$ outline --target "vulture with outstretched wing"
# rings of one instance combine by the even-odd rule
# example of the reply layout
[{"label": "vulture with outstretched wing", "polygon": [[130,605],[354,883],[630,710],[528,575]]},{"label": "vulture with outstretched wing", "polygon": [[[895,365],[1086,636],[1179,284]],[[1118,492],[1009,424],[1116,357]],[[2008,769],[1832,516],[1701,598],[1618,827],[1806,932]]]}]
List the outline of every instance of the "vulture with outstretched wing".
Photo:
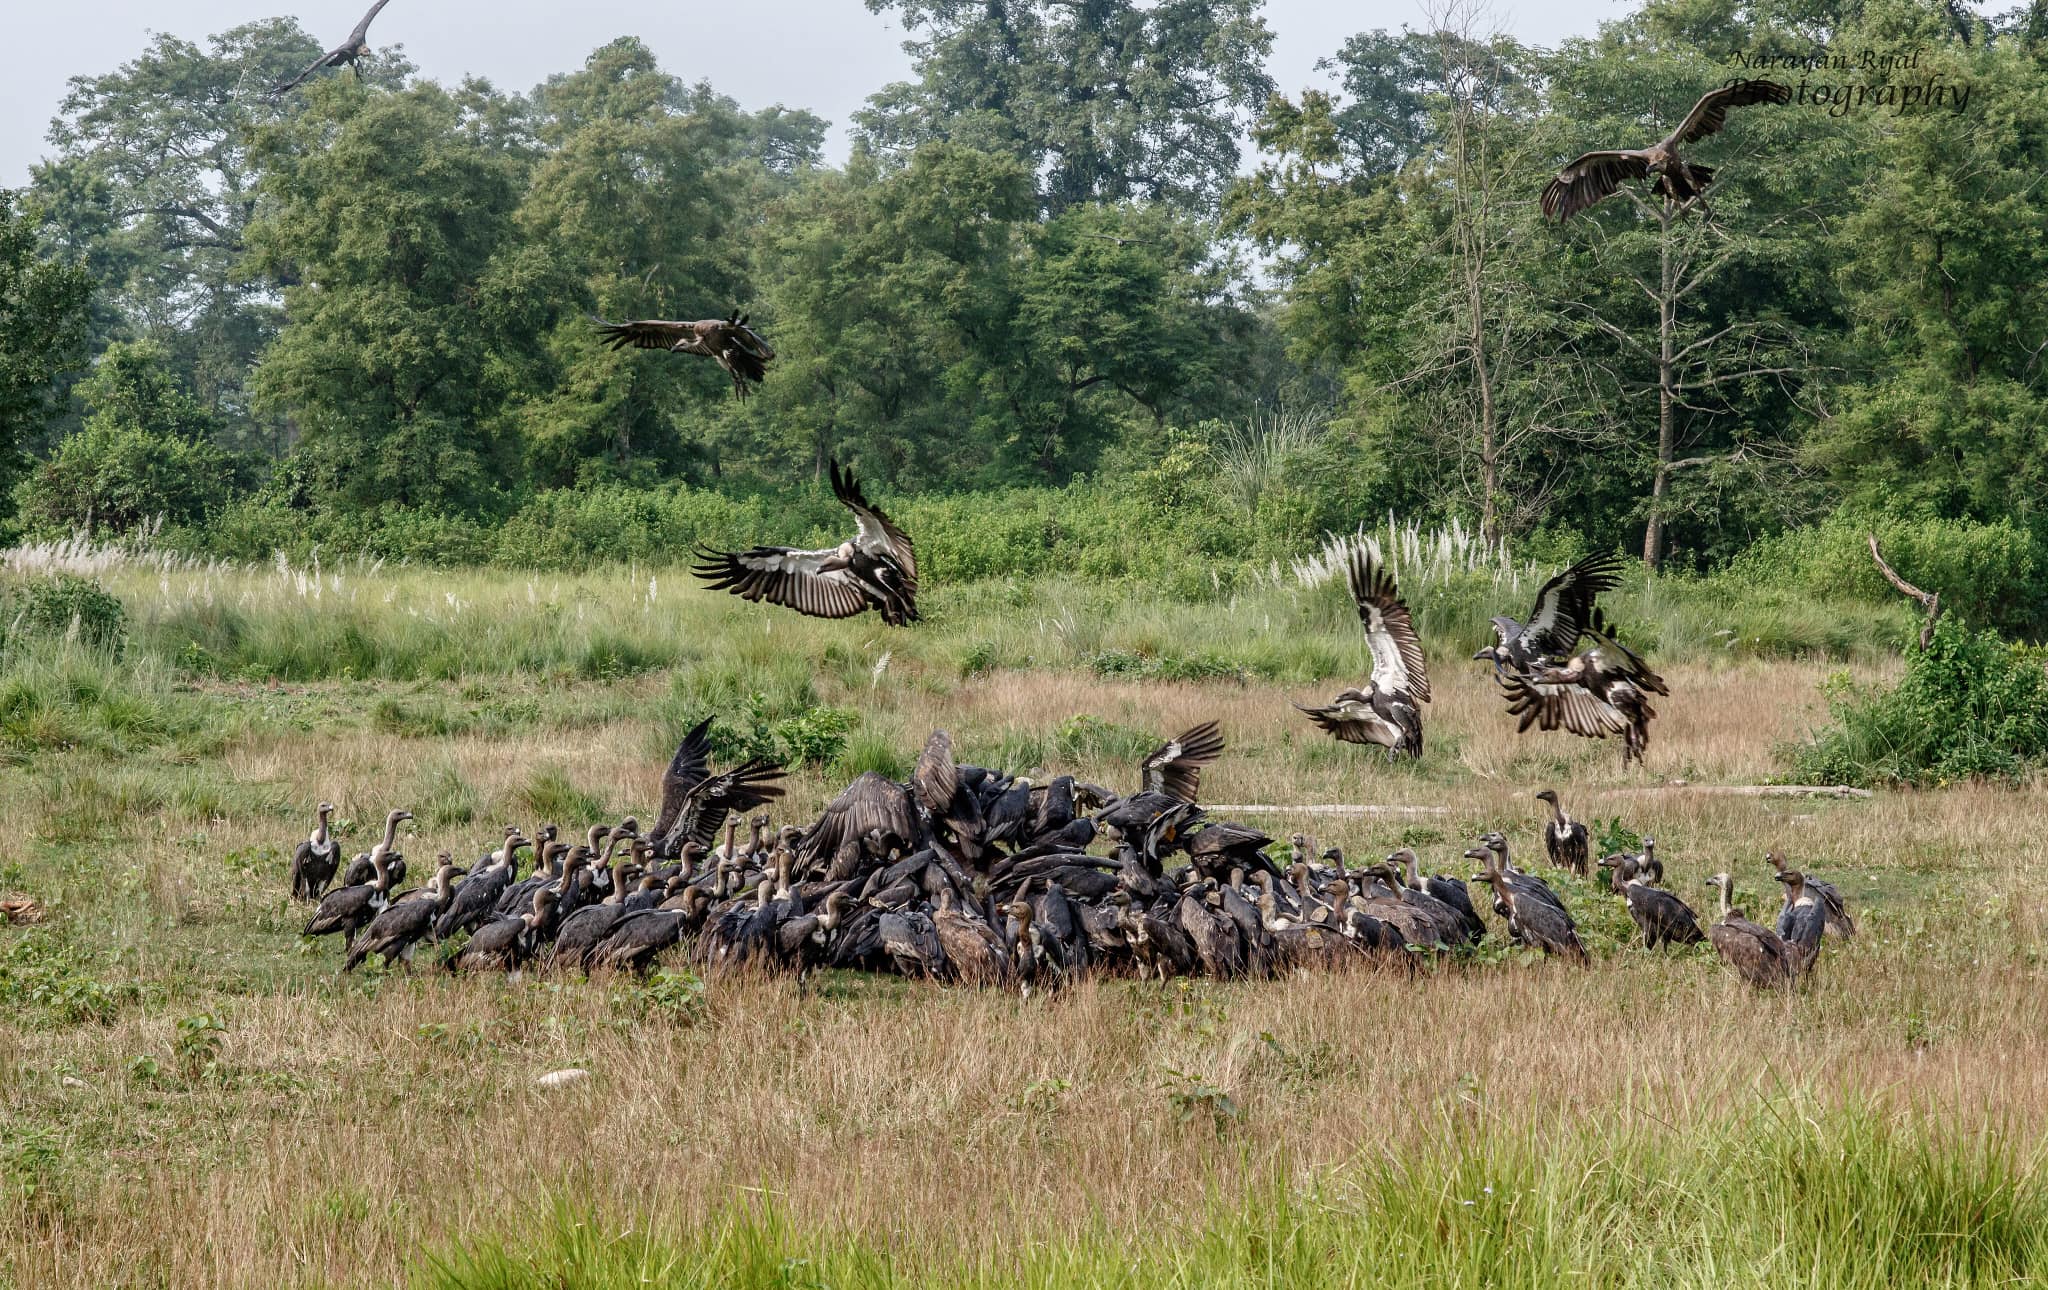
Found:
[{"label": "vulture with outstretched wing", "polygon": [[1509,700],[1509,714],[1519,716],[1518,734],[1534,724],[1547,731],[1562,727],[1577,736],[1603,739],[1618,733],[1624,738],[1623,764],[1641,760],[1647,748],[1649,723],[1656,715],[1648,696],[1670,694],[1667,685],[1639,656],[1616,640],[1596,617],[1585,633],[1590,643],[1562,665],[1543,663],[1530,672],[1514,671],[1499,679]]},{"label": "vulture with outstretched wing", "polygon": [[774,350],[749,324],[748,316],[736,311],[727,318],[696,321],[641,320],[612,323],[597,317],[599,335],[614,351],[629,347],[698,355],[714,359],[733,381],[735,395],[742,399],[765,378],[767,364],[777,356]]},{"label": "vulture with outstretched wing", "polygon": [[686,733],[663,776],[661,808],[652,834],[659,856],[675,858],[689,841],[708,849],[730,813],[748,811],[783,796],[786,790],[779,782],[786,773],[783,765],[764,758],[756,758],[728,772],[712,775],[710,765],[709,717]]},{"label": "vulture with outstretched wing", "polygon": [[1587,557],[1547,581],[1540,590],[1528,621],[1524,624],[1504,615],[1491,619],[1497,643],[1474,654],[1475,660],[1492,660],[1497,675],[1508,669],[1525,673],[1550,658],[1562,657],[1573,649],[1591,621],[1598,595],[1615,587],[1619,582],[1620,558],[1609,552]]},{"label": "vulture with outstretched wing", "polygon": [[1713,178],[1714,169],[1683,160],[1677,148],[1720,132],[1729,108],[1766,103],[1781,104],[1790,100],[1791,88],[1770,80],[1743,80],[1706,93],[1676,129],[1648,148],[1593,151],[1580,156],[1563,168],[1541,193],[1543,215],[1562,221],[1612,195],[1624,181],[1656,176],[1655,190],[1674,201],[1684,202],[1700,195]]},{"label": "vulture with outstretched wing", "polygon": [[272,96],[279,96],[303,83],[321,68],[347,66],[356,67],[361,57],[369,52],[367,33],[371,23],[390,0],[376,0],[347,38],[338,46],[322,55],[295,77],[278,83],[271,90]]},{"label": "vulture with outstretched wing", "polygon": [[1394,577],[1360,542],[1351,547],[1346,566],[1347,581],[1360,617],[1373,666],[1366,689],[1345,689],[1324,707],[1295,706],[1320,728],[1341,741],[1384,746],[1390,759],[1398,752],[1419,758],[1422,751],[1422,719],[1419,704],[1431,698],[1422,649],[1408,608],[1400,598]]},{"label": "vulture with outstretched wing", "polygon": [[915,802],[908,788],[874,771],[863,771],[825,809],[800,842],[799,854],[805,862],[832,861],[848,845],[857,845],[875,833],[879,844],[910,851],[921,837]]},{"label": "vulture with outstretched wing", "polygon": [[1161,794],[1179,801],[1191,803],[1197,800],[1201,768],[1217,761],[1225,747],[1217,722],[1212,720],[1194,727],[1167,741],[1145,757],[1141,763],[1142,791]]},{"label": "vulture with outstretched wing", "polygon": [[831,462],[832,486],[839,501],[854,512],[857,534],[835,548],[814,551],[760,545],[737,553],[699,547],[693,573],[715,589],[728,590],[750,601],[766,600],[810,616],[833,619],[851,617],[873,607],[888,625],[902,626],[918,618],[915,602],[919,579],[911,538],[865,498],[854,476]]}]

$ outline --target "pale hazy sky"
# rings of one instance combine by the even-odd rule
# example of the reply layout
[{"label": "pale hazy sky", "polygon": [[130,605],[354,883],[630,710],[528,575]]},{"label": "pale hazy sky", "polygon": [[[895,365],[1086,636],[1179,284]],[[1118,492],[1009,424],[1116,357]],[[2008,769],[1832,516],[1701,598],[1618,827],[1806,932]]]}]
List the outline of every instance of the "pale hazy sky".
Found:
[{"label": "pale hazy sky", "polygon": [[[900,28],[855,0],[744,0],[740,3],[624,5],[552,0],[397,0],[383,11],[370,33],[371,44],[400,43],[422,74],[451,84],[472,72],[507,90],[526,91],[553,73],[575,69],[590,51],[621,35],[638,35],[654,50],[666,70],[690,82],[704,78],[751,110],[776,102],[809,109],[834,122],[830,156],[844,158],[847,118],[875,88],[909,73]],[[104,73],[139,54],[154,30],[195,41],[258,18],[291,11],[314,37],[331,46],[346,35],[368,3],[360,0],[103,0],[55,4],[5,0],[13,11],[0,52],[0,187],[21,187],[31,164],[49,151],[44,137],[71,75]],[[1266,0],[1265,16],[1276,37],[1269,70],[1284,92],[1324,82],[1312,65],[1357,31],[1421,24],[1419,0],[1365,4],[1326,0]],[[1592,34],[1598,23],[1628,11],[1624,0],[1522,0],[1493,7],[1500,25],[1525,40],[1550,45],[1568,34]]]}]

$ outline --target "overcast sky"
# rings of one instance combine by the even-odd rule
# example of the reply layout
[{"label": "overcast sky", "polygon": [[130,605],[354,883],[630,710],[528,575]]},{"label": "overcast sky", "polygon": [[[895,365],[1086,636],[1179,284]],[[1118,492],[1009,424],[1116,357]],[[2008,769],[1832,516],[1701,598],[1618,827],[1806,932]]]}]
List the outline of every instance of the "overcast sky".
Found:
[{"label": "overcast sky", "polygon": [[[834,122],[832,156],[844,158],[847,118],[875,88],[908,75],[900,28],[855,0],[756,0],[727,4],[664,3],[632,6],[553,0],[398,0],[382,13],[369,34],[373,45],[399,42],[424,75],[452,84],[468,73],[482,74],[502,89],[525,91],[555,72],[573,70],[590,51],[621,35],[638,35],[654,50],[666,70],[690,82],[704,78],[751,110],[776,102],[809,109]],[[26,184],[29,166],[49,150],[44,137],[71,75],[108,72],[139,53],[155,30],[195,41],[281,9],[261,0],[93,0],[89,3],[33,4],[6,0],[12,14],[0,52],[0,187]],[[1358,30],[1421,24],[1418,0],[1363,4],[1332,0],[1266,0],[1265,16],[1276,37],[1270,72],[1286,93],[1324,81],[1313,65]],[[1622,0],[1503,2],[1494,7],[1501,25],[1526,41],[1551,45],[1569,34],[1592,34],[1599,21],[1627,12]],[[289,9],[316,38],[330,45],[348,34],[368,0],[289,0]]]}]

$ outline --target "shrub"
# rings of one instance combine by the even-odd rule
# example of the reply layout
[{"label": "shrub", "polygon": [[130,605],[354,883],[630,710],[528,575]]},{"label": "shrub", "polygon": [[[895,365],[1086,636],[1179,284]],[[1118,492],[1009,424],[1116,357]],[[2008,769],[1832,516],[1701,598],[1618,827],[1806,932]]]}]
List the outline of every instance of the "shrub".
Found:
[{"label": "shrub", "polygon": [[4,603],[9,636],[38,636],[70,639],[119,654],[127,636],[127,616],[123,604],[96,581],[70,573],[59,572],[16,581],[6,588]]},{"label": "shrub", "polygon": [[1833,724],[1793,751],[1792,760],[1799,777],[1819,782],[1852,784],[1893,783],[1928,785],[1978,778],[2015,779],[2048,754],[2048,675],[2041,650],[2007,644],[1992,631],[1973,632],[1955,615],[1943,616],[1926,651],[1909,653],[1906,673],[1895,687],[1859,687],[1842,680],[1830,684],[1829,705]]}]

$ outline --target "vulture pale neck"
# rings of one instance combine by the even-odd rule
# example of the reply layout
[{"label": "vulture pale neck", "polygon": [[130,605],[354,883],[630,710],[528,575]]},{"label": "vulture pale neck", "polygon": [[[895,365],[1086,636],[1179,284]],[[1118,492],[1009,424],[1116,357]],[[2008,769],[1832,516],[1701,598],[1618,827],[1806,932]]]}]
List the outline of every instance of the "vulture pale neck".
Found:
[{"label": "vulture pale neck", "polygon": [[1740,913],[1731,906],[1731,890],[1732,880],[1729,874],[1715,874],[1708,879],[1709,885],[1717,890],[1719,917],[1724,922]]},{"label": "vulture pale neck", "polygon": [[681,875],[686,882],[696,877],[697,865],[704,855],[704,848],[693,841],[684,844],[681,855]]},{"label": "vulture pale neck", "polygon": [[726,836],[721,859],[730,860],[736,857],[736,840],[739,824],[738,819],[727,821]]},{"label": "vulture pale neck", "polygon": [[1305,862],[1300,862],[1291,867],[1290,874],[1305,910],[1316,901],[1311,883],[1309,865]]},{"label": "vulture pale neck", "polygon": [[748,855],[759,855],[763,849],[763,842],[765,830],[769,819],[764,815],[755,817],[751,823],[750,832],[750,842],[748,850]]},{"label": "vulture pale neck", "polygon": [[[388,816],[382,840],[380,844],[381,851],[388,854],[395,845],[397,829],[401,822],[413,818],[409,811],[392,811]],[[378,851],[373,848],[373,857]]]},{"label": "vulture pale neck", "polygon": [[1766,860],[1773,866],[1774,872],[1783,874],[1786,870],[1786,862],[1783,854],[1775,850],[1766,852]]},{"label": "vulture pale neck", "polygon": [[596,853],[601,845],[612,832],[609,826],[602,824],[594,824],[588,829],[586,845],[592,853]]},{"label": "vulture pale neck", "polygon": [[774,856],[774,884],[775,894],[778,899],[787,897],[791,891],[790,876],[792,856],[786,849],[778,849]]},{"label": "vulture pale neck", "polygon": [[1419,858],[1411,848],[1403,848],[1389,857],[1389,863],[1395,865],[1397,876],[1405,877],[1406,885],[1411,889],[1419,891],[1425,889],[1420,875]]},{"label": "vulture pale neck", "polygon": [[334,808],[330,804],[322,803],[316,813],[316,828],[309,839],[317,849],[325,849],[330,839],[330,826],[329,821]]},{"label": "vulture pale neck", "polygon": [[1555,794],[1550,794],[1544,798],[1553,813],[1553,821],[1560,829],[1567,828],[1571,822],[1569,817]]},{"label": "vulture pale neck", "polygon": [[557,901],[555,894],[551,889],[543,888],[534,893],[532,911],[525,917],[529,928],[537,928],[546,921],[549,913]]},{"label": "vulture pale neck", "polygon": [[756,911],[766,908],[771,901],[774,885],[772,880],[763,878],[756,888]]}]

